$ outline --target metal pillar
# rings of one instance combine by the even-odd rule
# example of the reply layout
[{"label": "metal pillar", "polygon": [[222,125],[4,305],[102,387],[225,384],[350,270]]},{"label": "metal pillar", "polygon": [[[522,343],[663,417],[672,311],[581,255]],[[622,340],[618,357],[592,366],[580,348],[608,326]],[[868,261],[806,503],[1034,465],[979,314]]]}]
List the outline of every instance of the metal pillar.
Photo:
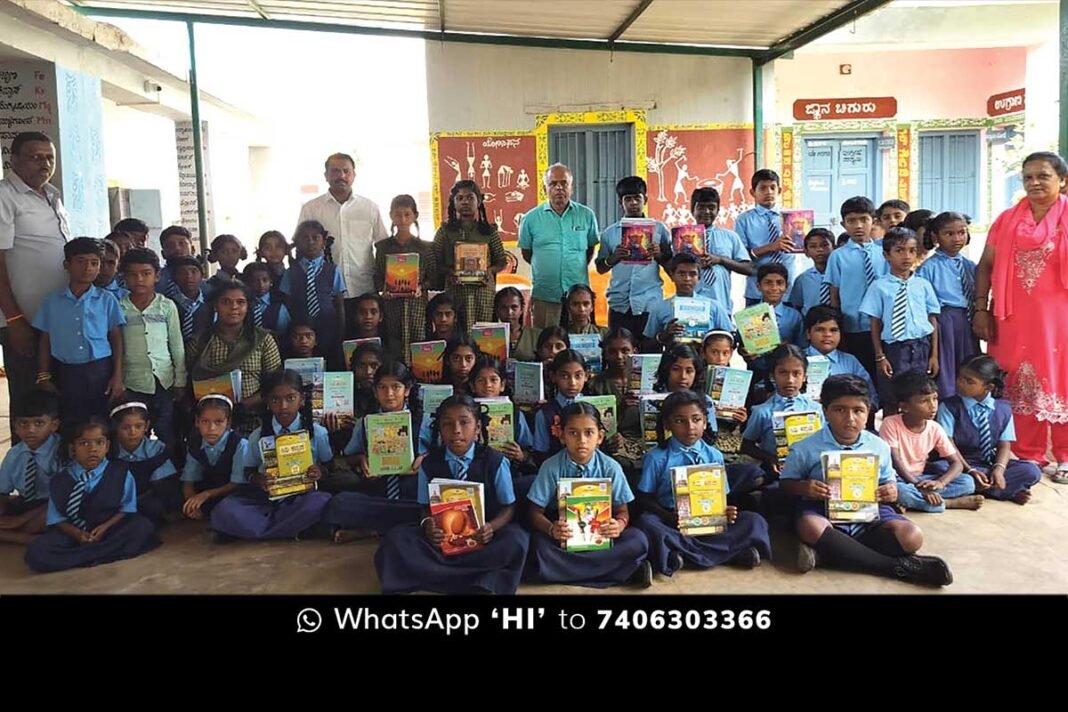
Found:
[{"label": "metal pillar", "polygon": [[202,127],[200,117],[200,107],[196,68],[195,23],[191,21],[186,21],[189,47],[189,82],[194,150],[194,160],[197,194],[199,238],[201,254],[207,254],[209,242],[205,189],[202,140]]},{"label": "metal pillar", "polygon": [[[752,64],[753,123],[755,162],[755,170],[764,167],[765,158],[764,154],[763,85],[763,65],[753,59]],[[1061,0],[1067,3],[1068,0]]]}]

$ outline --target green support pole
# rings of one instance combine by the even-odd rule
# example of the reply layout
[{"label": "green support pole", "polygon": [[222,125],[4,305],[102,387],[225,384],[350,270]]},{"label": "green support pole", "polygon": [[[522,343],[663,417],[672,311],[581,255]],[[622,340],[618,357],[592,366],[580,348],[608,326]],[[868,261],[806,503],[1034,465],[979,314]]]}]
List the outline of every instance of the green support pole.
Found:
[{"label": "green support pole", "polygon": [[[763,110],[763,66],[753,59],[752,64],[753,121],[755,161],[755,169],[763,168],[765,159],[764,155]],[[1061,1],[1068,2],[1068,0]]]},{"label": "green support pole", "polygon": [[199,239],[201,254],[207,254],[209,242],[206,205],[204,171],[202,147],[202,129],[200,115],[199,95],[196,68],[195,24],[191,21],[186,22],[189,46],[189,81],[194,152],[194,159],[197,193]]},{"label": "green support pole", "polygon": [[1068,0],[1060,0],[1059,21],[1060,79],[1059,135],[1059,152],[1061,156],[1068,155]]}]

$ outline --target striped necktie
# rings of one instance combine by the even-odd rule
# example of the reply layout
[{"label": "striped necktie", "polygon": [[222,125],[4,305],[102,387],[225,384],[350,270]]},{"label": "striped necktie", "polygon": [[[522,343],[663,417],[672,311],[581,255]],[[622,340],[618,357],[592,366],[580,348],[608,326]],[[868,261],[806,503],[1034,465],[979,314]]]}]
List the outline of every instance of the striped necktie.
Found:
[{"label": "striped necktie", "polygon": [[450,469],[455,479],[463,481],[466,481],[468,477],[468,471],[469,467],[466,461],[456,460],[451,460],[449,463]]},{"label": "striped necktie", "polygon": [[308,316],[313,319],[319,315],[320,311],[319,296],[317,290],[316,279],[321,269],[321,264],[317,267],[309,261],[306,267],[307,283],[307,308]]},{"label": "striped necktie", "polygon": [[389,500],[400,500],[400,476],[396,475],[389,475],[385,477],[386,483],[386,495]]},{"label": "striped necktie", "polygon": [[891,337],[896,341],[901,341],[905,339],[907,320],[907,292],[908,284],[906,281],[902,281],[894,297],[891,318]]},{"label": "striped necktie", "polygon": [[[775,218],[779,217],[773,212],[769,211],[768,215],[769,235],[769,244],[779,240],[782,234],[780,226]],[[785,260],[782,251],[774,251],[768,255],[770,263],[781,263]]]},{"label": "striped necktie", "polygon": [[963,299],[965,299],[968,318],[970,322],[974,316],[974,279],[967,269],[963,258],[959,256],[951,259],[954,264],[960,280]]},{"label": "striped necktie", "polygon": [[980,451],[985,463],[992,463],[994,456],[994,443],[990,427],[989,412],[982,404],[977,403],[971,410],[972,419],[978,433],[979,445]]},{"label": "striped necktie", "polygon": [[195,304],[188,301],[181,311],[181,316],[180,325],[182,336],[187,339],[193,337],[195,316],[201,304]]},{"label": "striped necktie", "polygon": [[80,529],[86,529],[87,523],[81,516],[80,512],[83,498],[86,493],[88,483],[90,476],[90,472],[86,471],[82,476],[75,476],[75,484],[70,493],[66,507],[66,516],[70,523]]},{"label": "striped necktie", "polygon": [[867,286],[870,287],[876,278],[875,270],[871,255],[869,251],[866,247],[861,247],[863,257],[865,278]]},{"label": "striped necktie", "polygon": [[24,501],[30,501],[36,498],[37,490],[37,484],[38,466],[34,455],[31,451],[28,455],[25,469],[24,486],[21,493]]},{"label": "striped necktie", "polygon": [[700,451],[694,447],[681,447],[680,451],[688,461],[690,465],[694,465],[701,464],[702,457]]},{"label": "striped necktie", "polygon": [[253,319],[255,327],[263,327],[263,322],[264,314],[266,310],[266,306],[257,298],[253,306]]},{"label": "striped necktie", "polygon": [[792,397],[783,397],[784,405],[783,410],[787,412],[791,412],[795,410],[796,406],[796,398]]},{"label": "striped necktie", "polygon": [[588,475],[588,469],[587,465],[581,464],[573,463],[576,469],[575,478],[586,478]]},{"label": "striped necktie", "polygon": [[830,297],[830,283],[822,280],[819,285],[819,305],[830,305],[831,302]]},{"label": "striped necktie", "polygon": [[[708,287],[712,287],[715,283],[717,278],[715,271],[715,266],[711,266],[701,271],[701,282]],[[708,246],[708,242],[706,239],[706,246]]]}]

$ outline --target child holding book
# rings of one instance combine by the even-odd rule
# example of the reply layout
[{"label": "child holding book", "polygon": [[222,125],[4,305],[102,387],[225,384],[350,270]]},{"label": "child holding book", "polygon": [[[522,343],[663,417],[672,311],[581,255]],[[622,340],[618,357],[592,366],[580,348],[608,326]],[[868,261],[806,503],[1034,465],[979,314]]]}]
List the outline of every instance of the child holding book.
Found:
[{"label": "child holding book", "polygon": [[805,318],[806,337],[809,345],[805,352],[807,357],[818,356],[826,357],[829,362],[828,375],[854,375],[863,379],[872,393],[873,405],[877,407],[876,389],[867,371],[853,355],[839,349],[841,339],[843,319],[841,312],[833,307],[823,306],[816,306],[808,312]]},{"label": "child holding book", "polygon": [[126,463],[108,460],[109,441],[106,420],[92,415],[87,421],[76,424],[71,430],[70,443],[71,462],[53,477],[49,485],[49,501],[46,519],[48,530],[28,545],[25,556],[26,564],[34,571],[44,573],[97,565],[136,557],[160,545],[153,523],[137,512],[136,485]]},{"label": "child holding book", "polygon": [[555,394],[544,403],[535,414],[534,427],[534,449],[540,462],[559,452],[563,446],[560,436],[561,416],[562,411],[580,397],[589,376],[588,367],[584,357],[573,349],[567,349],[558,353],[553,359],[549,369],[550,378],[555,388]]},{"label": "child holding book", "polygon": [[832,232],[823,228],[814,228],[805,235],[805,255],[813,261],[813,267],[801,273],[794,282],[787,302],[804,316],[815,306],[830,306],[830,285],[824,281],[827,264],[834,247],[835,239]]},{"label": "child holding book", "polygon": [[[754,270],[766,264],[778,263],[786,266],[788,272],[787,287],[791,286],[796,269],[797,253],[801,251],[800,246],[795,245],[791,235],[782,233],[782,216],[776,205],[781,192],[782,181],[775,171],[764,168],[756,171],[750,181],[750,194],[754,200],[754,207],[742,213],[735,221],[735,229],[752,256]],[[756,277],[751,275],[747,280],[745,293],[746,307],[760,302],[761,295],[758,289]]]},{"label": "child holding book", "polygon": [[312,453],[312,465],[304,475],[304,481],[315,483],[332,467],[333,455],[326,430],[313,422],[310,400],[306,398],[300,375],[291,370],[264,373],[262,393],[266,406],[261,425],[250,434],[241,479],[235,483],[244,486],[221,501],[212,511],[210,517],[212,532],[217,543],[232,539],[248,539],[257,540],[299,538],[301,534],[320,523],[323,511],[332,498],[329,494],[313,490],[272,500],[268,490],[274,479],[267,476],[260,444],[261,438],[308,431]]},{"label": "child holding book", "polygon": [[[668,266],[668,272],[676,287],[676,296],[670,299],[664,299],[650,308],[649,316],[644,333],[648,345],[647,352],[659,352],[662,348],[672,345],[686,331],[686,327],[676,319],[674,303],[676,298],[694,298],[700,272],[697,258],[690,254],[683,253],[673,257]],[[707,301],[710,307],[708,329],[734,331],[734,325],[730,317],[719,304],[700,297],[696,298]]]},{"label": "child holding book", "polygon": [[[727,505],[725,511],[728,527],[724,533],[692,536],[680,533],[672,468],[708,464],[724,464],[721,453],[702,439],[707,423],[706,404],[699,394],[688,391],[672,393],[664,402],[657,425],[658,446],[649,452],[645,458],[637,495],[642,508],[636,524],[649,538],[651,563],[659,573],[670,576],[685,566],[706,569],[725,563],[750,569],[759,565],[761,557],[770,558],[771,553],[767,522],[758,513],[739,511],[736,506]],[[730,488],[724,472],[724,497],[729,494]]]},{"label": "child holding book", "polygon": [[346,329],[345,298],[347,291],[343,276],[333,260],[330,249],[333,239],[321,224],[312,219],[298,224],[294,239],[298,258],[294,260],[281,279],[279,289],[287,298],[288,307],[293,318],[309,322],[315,329],[320,349],[327,361],[328,367],[335,370],[342,357],[341,342]]},{"label": "child holding book", "polygon": [[509,336],[510,340],[509,357],[511,361],[526,362],[533,362],[537,360],[537,342],[540,331],[532,326],[527,326],[524,322],[526,305],[523,293],[518,288],[507,286],[497,291],[494,298],[494,313],[498,322],[509,324]]},{"label": "child holding book", "polygon": [[[517,490],[524,497],[537,470],[533,455],[534,440],[532,432],[525,417],[513,402],[512,409],[513,436],[511,441],[501,446],[500,451],[508,458],[511,471],[516,478],[523,477],[523,483],[516,482]],[[475,399],[506,397],[510,397],[503,365],[493,357],[481,355],[470,372],[468,379],[468,391]]]},{"label": "child holding book", "polygon": [[361,339],[376,338],[380,339],[384,361],[403,360],[400,351],[400,342],[386,325],[384,318],[385,310],[385,301],[379,294],[369,292],[357,296],[352,302],[352,307],[350,335],[350,339]]},{"label": "child holding book", "polygon": [[265,262],[250,262],[243,270],[241,280],[248,286],[254,297],[251,307],[255,326],[269,330],[278,338],[286,333],[291,322],[291,317],[281,292],[276,290],[270,268]]},{"label": "child holding book", "polygon": [[[782,302],[786,292],[789,274],[786,267],[780,263],[772,262],[759,267],[757,271],[757,287],[762,296],[761,302],[770,306],[775,316],[780,342],[784,344],[795,344],[803,348],[804,344],[803,320],[799,311]],[[766,355],[754,355],[747,352],[743,344],[741,354],[754,374],[754,382],[759,385],[765,383],[767,379],[769,367]]]},{"label": "child holding book", "polygon": [[[435,271],[430,244],[420,240],[417,204],[412,196],[404,194],[395,197],[390,205],[391,236],[375,245],[375,289],[383,294],[383,321],[393,326],[393,333],[400,335],[396,341],[398,354],[407,363],[411,363],[410,343],[421,341],[425,332],[426,290]],[[395,293],[390,289],[389,270],[389,255],[416,254],[419,260],[416,284],[406,285],[402,292]]]},{"label": "child holding book", "polygon": [[434,296],[427,305],[425,314],[426,330],[425,341],[440,340],[448,341],[458,334],[466,333],[467,320],[461,304],[456,302],[448,292],[443,292]]},{"label": "child holding book", "polygon": [[189,519],[202,520],[208,517],[215,506],[224,498],[239,488],[244,478],[244,463],[247,456],[247,440],[231,427],[233,402],[224,395],[211,394],[198,399],[195,410],[195,429],[190,433],[186,460],[181,476],[182,490],[184,501],[182,512]]},{"label": "child holding book", "polygon": [[118,406],[111,411],[111,422],[113,438],[109,455],[112,460],[125,463],[133,476],[136,486],[138,511],[148,518],[158,527],[168,520],[179,517],[183,501],[178,473],[173,461],[171,451],[162,440],[149,437],[151,426],[148,406],[142,402],[131,401]]},{"label": "child holding book", "polygon": [[0,543],[27,545],[46,530],[46,517],[50,482],[62,469],[61,439],[57,432],[60,426],[58,400],[54,394],[42,389],[32,389],[16,404],[13,412],[15,433],[20,440],[7,451],[0,467]]},{"label": "child holding book", "polygon": [[[395,527],[385,535],[375,555],[375,565],[384,593],[400,593],[420,590],[448,594],[483,593],[512,596],[518,588],[527,556],[530,535],[515,521],[515,498],[508,459],[486,445],[486,419],[480,408],[468,395],[454,395],[442,402],[434,422],[445,447],[435,447],[418,468],[417,499],[424,517],[419,527]],[[453,556],[445,556],[441,549],[447,534],[431,516],[429,483],[437,479],[459,480],[481,484],[485,522],[471,535],[480,548]]]},{"label": "child holding book", "polygon": [[627,329],[617,327],[609,331],[602,342],[602,355],[603,371],[588,381],[585,392],[590,395],[611,395],[616,397],[617,431],[613,437],[607,437],[601,446],[604,451],[620,462],[629,479],[633,473],[635,482],[645,453],[642,420],[639,408],[639,398],[628,390],[628,381],[631,356],[639,351],[636,337]]},{"label": "child holding book", "polygon": [[563,295],[562,302],[560,325],[570,334],[595,334],[603,338],[609,328],[597,326],[595,313],[596,307],[596,298],[594,292],[589,286],[582,284],[575,284]]},{"label": "child holding book", "polygon": [[452,385],[454,394],[467,393],[470,372],[481,353],[473,339],[467,333],[461,333],[449,340],[442,357],[443,363],[443,369],[441,383]]},{"label": "child holding book", "polygon": [[739,234],[732,230],[717,226],[721,205],[720,193],[714,188],[702,187],[694,190],[691,196],[691,211],[697,224],[705,226],[705,253],[698,258],[701,267],[700,278],[696,291],[699,296],[705,297],[722,306],[728,314],[734,313],[734,304],[731,292],[732,272],[748,277],[755,272],[750,255]]},{"label": "child holding book", "polygon": [[[629,582],[645,587],[652,585],[652,566],[648,559],[649,541],[640,529],[630,527],[628,505],[634,497],[619,464],[598,449],[604,435],[599,411],[589,404],[579,401],[564,408],[560,414],[560,428],[565,447],[542,464],[527,499],[534,505],[529,509],[528,526],[532,530],[527,575],[531,580],[602,588]],[[610,549],[580,552],[568,551],[562,546],[571,537],[571,528],[563,513],[559,511],[558,486],[562,478],[593,478],[610,480],[612,511],[610,519],[599,527],[600,535],[613,541]]]},{"label": "child holding book", "polygon": [[[924,538],[919,527],[895,511],[891,505],[898,498],[889,446],[876,436],[864,429],[870,407],[870,393],[864,381],[854,376],[840,375],[828,378],[823,387],[822,400],[826,424],[824,428],[796,444],[787,458],[782,474],[783,490],[799,499],[796,528],[799,538],[798,568],[803,574],[815,567],[818,560],[821,565],[887,577],[910,583],[937,586],[949,585],[954,580],[947,564],[941,558],[917,555]],[[827,516],[827,504],[832,492],[827,480],[822,461],[823,452],[852,451],[878,455],[878,520],[868,523],[832,523]]]},{"label": "child holding book", "polygon": [[710,397],[706,394],[704,385],[705,365],[700,356],[693,347],[687,344],[677,344],[666,351],[662,357],[658,368],[654,388],[658,392],[676,393],[686,391],[696,393],[705,404],[707,429],[706,436],[709,442],[713,442],[717,431],[714,404]]}]

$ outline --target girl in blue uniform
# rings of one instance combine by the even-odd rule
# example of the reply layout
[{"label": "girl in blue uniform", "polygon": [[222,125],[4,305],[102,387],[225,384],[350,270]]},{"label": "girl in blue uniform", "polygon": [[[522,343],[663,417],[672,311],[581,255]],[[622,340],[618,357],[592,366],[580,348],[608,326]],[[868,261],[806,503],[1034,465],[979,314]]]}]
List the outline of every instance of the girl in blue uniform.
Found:
[{"label": "girl in blue uniform", "polygon": [[346,325],[344,298],[347,294],[343,276],[333,260],[330,249],[333,240],[322,225],[315,221],[305,221],[298,226],[294,239],[298,256],[283,275],[278,289],[287,296],[289,311],[294,321],[307,321],[314,326],[321,352],[327,359],[328,366],[334,371],[342,361],[341,340]]},{"label": "girl in blue uniform", "polygon": [[171,452],[163,442],[148,435],[151,425],[147,403],[128,402],[111,410],[111,420],[114,437],[110,454],[112,459],[126,463],[135,480],[138,497],[138,511],[149,518],[157,527],[176,515],[180,518],[182,503],[181,488],[177,470],[173,462]]},{"label": "girl in blue uniform", "polygon": [[550,379],[554,386],[555,393],[535,412],[534,425],[534,449],[541,462],[562,450],[561,425],[561,414],[563,409],[577,400],[582,393],[589,376],[588,366],[585,359],[579,352],[568,348],[556,354],[549,367]]},{"label": "girl in blue uniform", "polygon": [[213,393],[198,400],[195,412],[195,429],[189,436],[187,457],[181,476],[184,503],[182,511],[187,518],[198,520],[205,519],[222,499],[238,489],[243,479],[247,442],[243,436],[231,427],[233,404],[228,397]]}]

